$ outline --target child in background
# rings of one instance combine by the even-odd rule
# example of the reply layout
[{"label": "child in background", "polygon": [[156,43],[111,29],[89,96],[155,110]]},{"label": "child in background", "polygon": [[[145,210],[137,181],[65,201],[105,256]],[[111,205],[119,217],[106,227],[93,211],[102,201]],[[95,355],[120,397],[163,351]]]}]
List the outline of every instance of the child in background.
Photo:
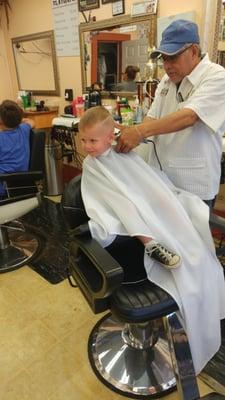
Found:
[{"label": "child in background", "polygon": [[[114,133],[114,122],[107,110],[99,106],[87,110],[79,122],[79,134],[83,148],[88,154],[84,161],[81,183],[81,192],[87,214],[90,218],[88,222],[91,235],[104,247],[109,246],[118,235],[131,236],[135,237],[142,241],[145,250],[143,260],[148,279],[168,292],[178,304],[180,317],[186,330],[189,341],[196,374],[198,374],[206,364],[219,349],[221,342],[220,320],[225,317],[225,286],[223,270],[215,254],[215,248],[209,227],[209,207],[197,196],[177,188],[171,183],[164,173],[151,167],[133,151],[126,154],[116,152],[113,147]],[[210,310],[210,325],[207,319]],[[174,269],[180,265],[182,256],[182,267]],[[129,266],[135,270],[135,264]]]},{"label": "child in background", "polygon": [[[8,100],[4,100],[0,105],[0,174],[24,171],[28,170],[30,155],[30,131],[34,126],[34,122],[29,119],[23,118],[23,110],[14,101]],[[2,196],[5,191],[3,186],[0,182],[0,195]]]},{"label": "child in background", "polygon": [[136,66],[130,65],[128,65],[125,70],[124,74],[123,75],[123,81],[117,84],[116,89],[116,90],[123,91],[137,91],[136,81],[136,74],[140,72],[140,68]]}]

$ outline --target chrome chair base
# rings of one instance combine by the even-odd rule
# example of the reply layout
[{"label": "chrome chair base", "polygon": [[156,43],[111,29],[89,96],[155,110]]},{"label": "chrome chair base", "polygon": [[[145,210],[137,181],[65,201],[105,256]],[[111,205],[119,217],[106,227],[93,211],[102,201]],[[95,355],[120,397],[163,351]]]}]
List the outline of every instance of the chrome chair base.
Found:
[{"label": "chrome chair base", "polygon": [[0,273],[7,272],[17,269],[28,263],[38,252],[40,243],[38,238],[33,236],[35,235],[27,231],[21,232],[23,231],[15,229],[7,233],[9,241],[7,246],[3,246],[0,242]]},{"label": "chrome chair base", "polygon": [[[162,320],[156,320],[161,323],[161,328],[157,329],[155,334],[155,328],[151,330],[152,337],[146,338],[146,333],[155,321],[150,323],[147,330],[139,324],[128,324],[117,321],[109,314],[99,321],[92,331],[89,340],[89,359],[93,369],[99,379],[113,390],[123,395],[137,398],[156,397],[167,394],[176,388],[176,380],[174,375],[170,352],[165,332],[162,326]],[[134,335],[138,330],[138,336],[135,341]],[[143,342],[140,335],[141,330],[143,333]]]}]

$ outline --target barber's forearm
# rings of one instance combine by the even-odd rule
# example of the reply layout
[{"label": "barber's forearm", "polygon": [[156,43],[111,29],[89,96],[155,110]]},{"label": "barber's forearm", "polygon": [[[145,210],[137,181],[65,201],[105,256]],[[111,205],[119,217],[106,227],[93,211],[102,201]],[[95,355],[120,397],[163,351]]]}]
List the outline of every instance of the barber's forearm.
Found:
[{"label": "barber's forearm", "polygon": [[137,146],[145,138],[156,135],[164,134],[168,134],[172,132],[176,132],[184,129],[188,127],[193,125],[199,119],[196,113],[190,109],[186,108],[175,112],[167,116],[163,117],[159,119],[148,118],[148,117],[144,119],[143,123],[129,127],[121,126],[115,126],[120,128],[121,132],[121,136],[117,142],[116,151],[126,153]]},{"label": "barber's forearm", "polygon": [[156,135],[162,134],[166,134],[179,131],[193,125],[198,120],[198,116],[192,109],[184,108],[159,119],[155,119],[147,117],[146,116],[142,124],[138,125],[138,130],[143,138]]}]

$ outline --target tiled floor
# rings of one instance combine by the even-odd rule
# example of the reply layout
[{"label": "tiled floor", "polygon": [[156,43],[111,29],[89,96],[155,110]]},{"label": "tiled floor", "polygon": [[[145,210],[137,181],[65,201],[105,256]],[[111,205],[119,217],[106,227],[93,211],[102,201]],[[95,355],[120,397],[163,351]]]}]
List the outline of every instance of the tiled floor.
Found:
[{"label": "tiled floor", "polygon": [[[66,280],[56,285],[52,285],[28,267],[23,267],[18,270],[0,275],[0,321],[1,325],[0,334],[0,399],[5,400],[89,400],[98,399],[107,400],[121,399],[125,398],[111,391],[97,379],[90,368],[87,353],[87,343],[89,334],[96,321],[101,317],[93,315],[78,289],[71,288]],[[211,388],[199,380],[199,384],[201,395],[211,392]],[[175,392],[163,399],[178,399],[178,394]]]}]

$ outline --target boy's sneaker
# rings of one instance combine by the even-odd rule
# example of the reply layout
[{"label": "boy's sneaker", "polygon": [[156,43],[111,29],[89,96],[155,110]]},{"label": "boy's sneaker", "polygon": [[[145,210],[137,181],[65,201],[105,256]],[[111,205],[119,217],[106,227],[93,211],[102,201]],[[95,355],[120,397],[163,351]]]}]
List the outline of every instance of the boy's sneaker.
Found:
[{"label": "boy's sneaker", "polygon": [[181,257],[175,253],[165,248],[165,247],[158,243],[153,240],[150,240],[145,246],[145,250],[146,254],[150,256],[152,258],[157,261],[166,268],[169,269],[174,269],[179,267],[181,263]]}]

